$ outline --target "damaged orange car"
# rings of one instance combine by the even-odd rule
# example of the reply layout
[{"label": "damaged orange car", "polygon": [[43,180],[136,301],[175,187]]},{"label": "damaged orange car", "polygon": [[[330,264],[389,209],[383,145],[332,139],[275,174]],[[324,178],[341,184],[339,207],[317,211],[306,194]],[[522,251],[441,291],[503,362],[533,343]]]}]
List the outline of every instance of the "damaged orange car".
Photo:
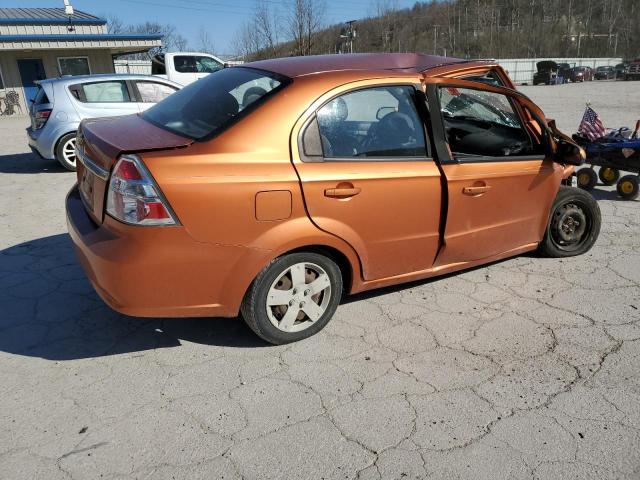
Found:
[{"label": "damaged orange car", "polygon": [[556,129],[535,104],[516,90],[504,71],[495,63],[411,54],[365,54],[290,58],[261,61],[219,71],[183,89],[143,113],[121,118],[85,120],[79,129],[77,145],[78,178],[66,201],[69,230],[81,262],[99,295],[113,308],[128,315],[163,317],[235,317],[240,313],[257,335],[274,344],[296,341],[316,333],[330,321],[344,293],[352,293],[440,275],[535,250],[546,256],[562,257],[584,253],[594,245],[600,229],[600,208],[589,194],[563,184],[584,157],[580,148]]}]

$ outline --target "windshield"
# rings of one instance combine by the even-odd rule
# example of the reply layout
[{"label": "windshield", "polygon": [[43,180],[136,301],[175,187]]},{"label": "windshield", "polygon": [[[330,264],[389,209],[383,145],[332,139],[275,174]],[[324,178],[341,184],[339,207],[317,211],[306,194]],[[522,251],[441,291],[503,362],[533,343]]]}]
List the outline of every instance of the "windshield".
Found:
[{"label": "windshield", "polygon": [[249,106],[257,107],[263,99],[286,85],[289,80],[269,72],[243,67],[223,69],[189,85],[183,89],[171,95],[146,111],[142,116],[148,121],[162,128],[196,140],[201,140],[219,133],[234,123],[250,110]]}]

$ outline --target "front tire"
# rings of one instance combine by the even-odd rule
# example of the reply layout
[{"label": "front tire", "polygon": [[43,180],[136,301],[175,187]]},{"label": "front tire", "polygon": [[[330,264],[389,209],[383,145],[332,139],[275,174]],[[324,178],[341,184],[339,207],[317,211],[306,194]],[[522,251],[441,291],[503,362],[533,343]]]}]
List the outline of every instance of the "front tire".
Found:
[{"label": "front tire", "polygon": [[590,194],[577,188],[561,186],[552,206],[546,231],[543,239],[539,247],[539,252],[543,255],[549,257],[569,257],[583,254],[591,249],[598,237],[601,225],[601,213],[597,202]]},{"label": "front tire", "polygon": [[58,142],[55,151],[55,158],[64,168],[70,171],[76,171],[76,155],[75,151],[76,137],[76,133],[72,132],[63,136]]},{"label": "front tire", "polygon": [[326,256],[312,252],[300,252],[285,255],[276,259],[263,269],[253,281],[242,302],[241,313],[248,326],[260,337],[267,342],[278,345],[297,341],[311,336],[323,329],[333,316],[342,297],[343,285],[340,269],[334,261]]}]

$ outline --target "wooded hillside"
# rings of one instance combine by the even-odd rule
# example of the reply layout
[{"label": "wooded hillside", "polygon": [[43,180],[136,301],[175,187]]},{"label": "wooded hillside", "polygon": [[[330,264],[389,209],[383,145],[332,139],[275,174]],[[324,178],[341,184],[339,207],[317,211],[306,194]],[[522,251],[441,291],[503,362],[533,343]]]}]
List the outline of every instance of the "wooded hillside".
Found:
[{"label": "wooded hillside", "polygon": [[[435,0],[429,3],[418,2],[410,9],[395,10],[392,1],[377,1],[375,16],[354,23],[356,35],[353,41],[353,52],[420,52],[468,58],[575,57],[640,57],[640,0]],[[235,41],[236,47],[248,60],[277,56],[346,52],[350,51],[349,28],[345,25],[335,25],[322,28],[322,2],[318,0],[293,0],[289,16],[281,18],[269,11],[271,3],[258,0],[254,18],[243,26]]]}]

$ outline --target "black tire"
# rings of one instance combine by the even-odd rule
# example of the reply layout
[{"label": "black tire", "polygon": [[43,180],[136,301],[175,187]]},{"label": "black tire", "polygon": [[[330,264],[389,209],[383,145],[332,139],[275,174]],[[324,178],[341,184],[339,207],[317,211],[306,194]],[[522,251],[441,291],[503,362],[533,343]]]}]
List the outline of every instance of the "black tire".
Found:
[{"label": "black tire", "polygon": [[633,200],[637,198],[639,194],[640,190],[639,180],[637,176],[633,175],[627,175],[620,178],[616,186],[617,191],[620,196],[621,197],[626,200]]},{"label": "black tire", "polygon": [[55,153],[55,157],[58,162],[66,169],[70,171],[76,171],[76,165],[75,156],[73,156],[73,161],[66,150],[72,147],[75,148],[75,143],[76,133],[72,132],[67,134],[60,138],[56,146]]},{"label": "black tire", "polygon": [[601,225],[601,213],[597,202],[588,192],[572,187],[560,186],[559,190],[550,212],[547,228],[543,239],[539,247],[540,254],[549,257],[568,257],[583,254],[591,249],[598,237]]},{"label": "black tire", "polygon": [[590,168],[582,168],[576,173],[577,183],[578,187],[584,190],[591,191],[597,184],[598,177],[594,170]]},{"label": "black tire", "polygon": [[609,186],[616,184],[620,177],[620,172],[618,169],[611,167],[601,167],[598,173],[598,176],[600,180],[604,185]]},{"label": "black tire", "polygon": [[[254,280],[246,293],[241,306],[241,313],[248,326],[261,338],[269,343],[278,345],[298,341],[318,333],[330,320],[334,314],[341,299],[343,291],[343,284],[341,272],[337,264],[327,256],[312,252],[298,252],[284,255],[274,260],[261,271]],[[292,276],[287,277],[290,267],[305,262],[305,281],[307,285],[311,283],[308,277],[313,271],[310,267],[314,268],[319,267],[328,275],[330,284],[329,297],[326,301],[326,306],[321,316],[314,322],[309,321],[305,311],[303,320],[295,320],[295,328],[303,327],[304,329],[292,332],[284,331],[273,323],[272,318],[278,321],[279,314],[281,322],[289,308],[284,304],[285,310],[275,311],[283,306],[273,307],[267,306],[268,295],[275,282],[279,282]],[[325,303],[325,298],[313,300],[309,297],[305,297],[310,301]],[[298,294],[301,300],[305,299],[301,295],[307,295],[306,291]],[[304,323],[310,323],[305,328]],[[291,291],[295,292],[292,285]],[[325,295],[326,291],[321,294]]]}]

